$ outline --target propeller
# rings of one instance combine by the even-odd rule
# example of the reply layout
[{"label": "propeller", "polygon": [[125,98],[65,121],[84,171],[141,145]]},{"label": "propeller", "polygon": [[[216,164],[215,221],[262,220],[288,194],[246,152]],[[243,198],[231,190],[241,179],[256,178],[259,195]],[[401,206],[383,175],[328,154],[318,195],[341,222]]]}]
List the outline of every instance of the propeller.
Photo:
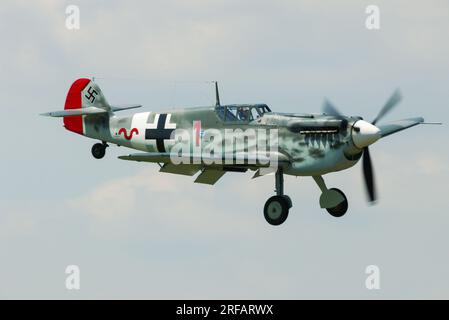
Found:
[{"label": "propeller", "polygon": [[368,196],[370,202],[375,202],[377,198],[376,197],[375,185],[374,178],[373,168],[369,150],[368,146],[363,149],[363,171],[366,188]]},{"label": "propeller", "polygon": [[[376,194],[374,172],[370,155],[369,147],[365,147],[363,151],[363,171],[366,188],[368,196],[370,202],[376,202],[377,198]],[[402,99],[402,96],[398,88],[394,92],[386,102],[376,117],[376,118],[370,123],[374,125],[396,106]]]},{"label": "propeller", "polygon": [[373,126],[390,111],[402,100],[402,96],[398,88],[396,90],[387,101],[376,117],[372,122]]},{"label": "propeller", "polygon": [[329,100],[325,99],[323,107],[323,110],[326,114],[340,118],[343,118],[343,116],[338,110]]},{"label": "propeller", "polygon": [[[375,184],[374,172],[371,158],[368,145],[362,149],[363,151],[362,168],[369,202],[374,203],[377,199]],[[395,107],[401,100],[402,96],[398,88],[390,97],[386,102],[376,117],[371,123],[373,126]],[[340,118],[343,118],[343,116],[333,104],[326,99],[323,106],[323,111],[327,114]],[[365,122],[365,125],[370,125]],[[359,130],[361,128],[355,128]]]},{"label": "propeller", "polygon": [[341,126],[342,128],[346,128],[347,126],[347,120],[341,112],[327,99],[325,99],[323,107],[323,111],[328,115],[330,115],[342,120]]}]

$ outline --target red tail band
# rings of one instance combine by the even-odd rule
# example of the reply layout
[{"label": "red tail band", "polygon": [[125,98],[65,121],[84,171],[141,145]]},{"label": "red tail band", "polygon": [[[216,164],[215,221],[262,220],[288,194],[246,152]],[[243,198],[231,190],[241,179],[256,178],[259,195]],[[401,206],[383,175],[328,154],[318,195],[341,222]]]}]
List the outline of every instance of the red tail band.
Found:
[{"label": "red tail band", "polygon": [[[81,78],[74,81],[69,90],[66,98],[65,105],[64,109],[78,109],[82,108],[82,98],[81,94],[84,89],[90,81],[90,79],[85,78]],[[69,117],[64,117],[64,125],[66,129],[76,133],[83,134],[83,120],[82,116],[73,116]]]}]

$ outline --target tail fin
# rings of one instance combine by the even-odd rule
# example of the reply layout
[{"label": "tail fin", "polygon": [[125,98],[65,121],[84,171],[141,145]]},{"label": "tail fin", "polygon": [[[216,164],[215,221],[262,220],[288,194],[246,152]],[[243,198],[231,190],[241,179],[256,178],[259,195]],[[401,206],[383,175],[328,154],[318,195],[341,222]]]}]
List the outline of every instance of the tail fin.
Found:
[{"label": "tail fin", "polygon": [[44,116],[57,117],[63,117],[64,125],[67,130],[84,135],[85,133],[84,120],[84,116],[101,116],[110,115],[117,111],[132,109],[141,107],[141,105],[132,104],[126,105],[111,106],[107,101],[98,85],[92,80],[85,78],[80,78],[73,82],[67,94],[64,110],[60,111],[54,111],[40,114]]},{"label": "tail fin", "polygon": [[[89,108],[93,107],[105,110],[105,112],[109,112],[111,108],[101,91],[101,90],[97,84],[89,79],[85,78],[80,78],[73,82],[68,92],[65,103],[64,109],[73,111],[79,109]],[[66,129],[80,134],[84,134],[83,119],[83,115],[76,115],[74,116],[64,116],[64,125]]]}]

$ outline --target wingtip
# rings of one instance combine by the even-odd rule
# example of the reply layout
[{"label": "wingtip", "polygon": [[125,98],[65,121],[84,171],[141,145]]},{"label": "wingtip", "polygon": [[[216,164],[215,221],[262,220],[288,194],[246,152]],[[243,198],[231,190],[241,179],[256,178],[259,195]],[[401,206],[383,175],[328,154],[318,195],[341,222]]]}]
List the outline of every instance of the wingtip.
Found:
[{"label": "wingtip", "polygon": [[127,155],[121,155],[117,157],[118,159],[123,160],[129,160],[129,158],[133,155],[129,154]]},{"label": "wingtip", "polygon": [[421,124],[430,125],[442,125],[445,123],[439,122],[421,122]]}]

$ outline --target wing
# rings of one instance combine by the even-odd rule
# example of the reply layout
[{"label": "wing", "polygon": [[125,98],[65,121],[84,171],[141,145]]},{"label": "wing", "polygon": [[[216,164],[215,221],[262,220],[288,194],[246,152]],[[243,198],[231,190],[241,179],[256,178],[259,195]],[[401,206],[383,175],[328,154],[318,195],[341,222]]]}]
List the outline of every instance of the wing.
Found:
[{"label": "wing", "polygon": [[[160,171],[161,172],[192,176],[201,171],[194,183],[200,183],[214,185],[227,171],[236,172],[245,172],[249,169],[256,170],[260,168],[269,170],[270,172],[276,170],[270,168],[289,163],[289,158],[285,155],[278,152],[251,154],[236,153],[230,158],[203,156],[202,157],[190,154],[175,159],[180,164],[175,164],[170,157],[170,153],[164,153],[149,152],[145,153],[138,153],[121,156],[117,158],[124,160],[142,162],[149,162],[162,164]],[[275,162],[271,161],[276,158]],[[228,163],[232,160],[232,164]]]},{"label": "wing", "polygon": [[[230,157],[218,156],[210,156],[191,154],[184,155],[181,157],[175,157],[177,163],[192,165],[198,165],[210,167],[227,167],[225,166],[234,167],[245,167],[247,168],[252,167],[256,168],[263,167],[269,167],[278,163],[290,162],[289,157],[282,153],[278,152],[243,153],[237,152]],[[124,160],[143,162],[164,163],[171,163],[175,165],[171,158],[170,153],[147,152],[145,153],[137,153],[120,156],[117,158]],[[276,159],[275,163],[272,159]]]},{"label": "wing", "polygon": [[197,183],[207,184],[212,185],[216,183],[226,172],[226,171],[218,169],[213,169],[205,168],[201,173],[196,179],[194,182]]}]

